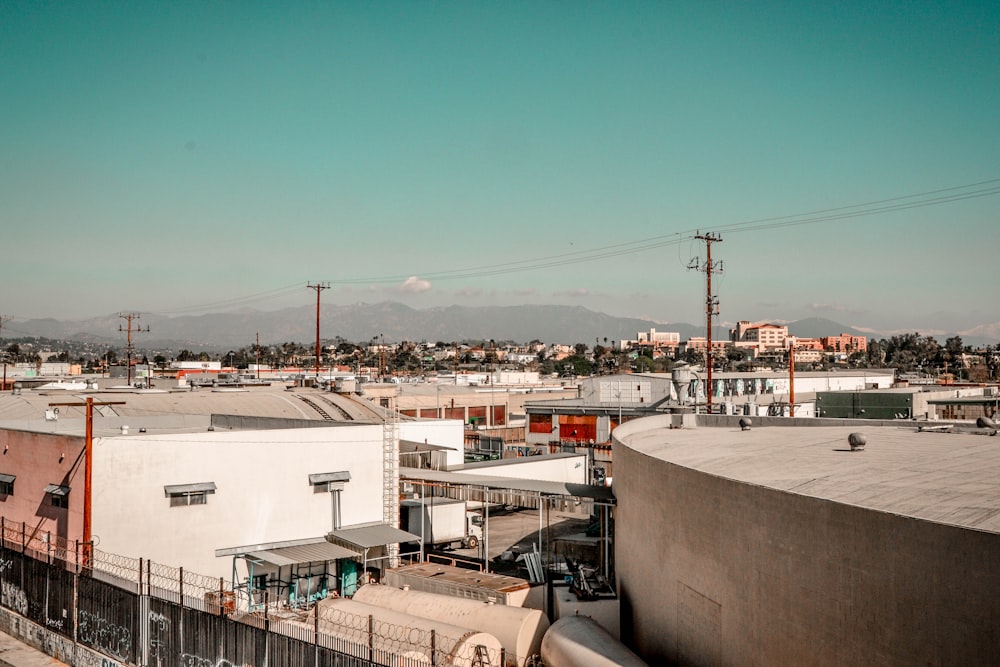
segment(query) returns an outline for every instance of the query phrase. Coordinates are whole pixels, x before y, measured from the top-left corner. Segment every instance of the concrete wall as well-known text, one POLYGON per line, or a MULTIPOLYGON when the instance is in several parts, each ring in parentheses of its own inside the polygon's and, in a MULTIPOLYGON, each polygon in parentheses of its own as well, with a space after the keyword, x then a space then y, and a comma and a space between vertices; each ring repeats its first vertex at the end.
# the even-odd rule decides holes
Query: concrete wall
POLYGON ((928 522, 714 477, 632 450, 627 443, 634 434, 669 425, 669 418, 653 417, 627 425, 615 433, 616 561, 622 612, 622 640, 651 664, 720 665, 833 665, 997 664, 1000 659, 1000 569, 1000 535, 928 522))

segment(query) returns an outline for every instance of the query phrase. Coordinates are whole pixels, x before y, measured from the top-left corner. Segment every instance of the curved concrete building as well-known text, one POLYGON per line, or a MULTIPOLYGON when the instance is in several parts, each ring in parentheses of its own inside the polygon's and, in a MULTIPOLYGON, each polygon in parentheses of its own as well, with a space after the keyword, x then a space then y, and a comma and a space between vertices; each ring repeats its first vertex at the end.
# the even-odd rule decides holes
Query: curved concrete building
POLYGON ((916 426, 806 426, 811 420, 789 420, 790 426, 741 430, 739 426, 676 428, 668 415, 631 422, 615 430, 616 560, 622 611, 622 640, 650 664, 721 665, 893 665, 998 664, 1000 653, 1000 439, 978 434, 918 432, 916 426), (848 436, 860 431, 868 442, 864 451, 850 451, 848 436))

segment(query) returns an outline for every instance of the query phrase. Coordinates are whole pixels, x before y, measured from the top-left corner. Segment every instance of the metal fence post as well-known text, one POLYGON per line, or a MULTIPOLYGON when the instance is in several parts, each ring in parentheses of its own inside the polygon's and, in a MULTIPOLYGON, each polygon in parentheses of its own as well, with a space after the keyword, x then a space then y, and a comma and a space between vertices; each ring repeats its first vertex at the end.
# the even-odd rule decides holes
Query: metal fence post
POLYGON ((368 620, 368 639, 369 657, 369 661, 374 662, 374 650, 373 627, 373 615, 369 613, 368 620))
POLYGON ((436 646, 436 631, 432 628, 430 632, 430 642, 431 664, 432 666, 437 665, 436 646))

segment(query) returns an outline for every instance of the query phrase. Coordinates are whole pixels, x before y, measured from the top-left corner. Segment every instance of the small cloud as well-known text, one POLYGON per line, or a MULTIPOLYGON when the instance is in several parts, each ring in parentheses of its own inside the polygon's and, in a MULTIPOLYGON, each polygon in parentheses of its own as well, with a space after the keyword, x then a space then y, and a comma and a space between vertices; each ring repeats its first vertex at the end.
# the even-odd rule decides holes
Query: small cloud
POLYGON ((396 291, 401 293, 416 294, 425 292, 430 290, 432 286, 430 282, 419 278, 415 276, 411 276, 401 283, 396 289, 396 291))
POLYGON ((563 296, 575 298, 589 297, 593 295, 589 289, 585 288, 576 288, 578 289, 554 292, 554 296, 563 296))
POLYGON ((813 303, 808 306, 808 309, 819 312, 848 312, 848 309, 845 305, 841 304, 813 303))
POLYGON ((458 296, 466 298, 477 298, 483 296, 483 290, 479 288, 471 288, 467 287, 455 292, 458 296))

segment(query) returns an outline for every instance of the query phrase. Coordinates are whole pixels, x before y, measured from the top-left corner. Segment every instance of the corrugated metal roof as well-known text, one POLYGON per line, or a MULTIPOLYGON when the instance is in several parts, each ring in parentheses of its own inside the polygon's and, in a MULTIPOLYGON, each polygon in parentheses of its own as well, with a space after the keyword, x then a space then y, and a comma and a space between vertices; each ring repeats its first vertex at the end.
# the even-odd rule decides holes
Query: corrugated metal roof
POLYGON ((292 546, 253 552, 253 557, 276 566, 285 566, 303 563, 322 562, 350 558, 354 558, 357 554, 353 551, 324 540, 313 544, 292 546))
POLYGON ((373 547, 412 541, 419 541, 421 537, 386 524, 371 524, 360 526, 348 527, 333 531, 329 534, 327 539, 365 549, 373 547))

